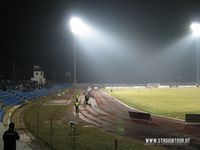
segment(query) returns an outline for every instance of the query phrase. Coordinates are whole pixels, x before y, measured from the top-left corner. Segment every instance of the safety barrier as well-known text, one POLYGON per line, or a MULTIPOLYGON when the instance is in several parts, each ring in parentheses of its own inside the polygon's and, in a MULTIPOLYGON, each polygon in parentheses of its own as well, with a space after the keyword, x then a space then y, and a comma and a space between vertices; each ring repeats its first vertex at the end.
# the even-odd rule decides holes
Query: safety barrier
POLYGON ((130 118, 140 120, 149 120, 147 121, 151 120, 151 114, 147 113, 139 112, 135 112, 129 111, 129 114, 130 118))

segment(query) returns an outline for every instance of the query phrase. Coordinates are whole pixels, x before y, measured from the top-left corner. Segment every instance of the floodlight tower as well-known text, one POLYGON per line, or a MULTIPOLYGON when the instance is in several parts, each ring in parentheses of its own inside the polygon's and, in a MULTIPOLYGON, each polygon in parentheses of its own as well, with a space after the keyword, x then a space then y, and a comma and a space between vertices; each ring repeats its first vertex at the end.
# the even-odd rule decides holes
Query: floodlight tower
POLYGON ((91 31, 90 29, 80 18, 76 17, 72 17, 70 20, 70 27, 72 34, 73 32, 74 46, 74 81, 75 85, 77 83, 76 74, 76 39, 75 35, 81 36, 85 36, 85 35, 90 33, 91 31))
POLYGON ((197 80, 196 78, 197 82, 197 85, 199 85, 199 65, 198 58, 199 60, 198 55, 199 52, 198 47, 199 49, 198 45, 198 41, 200 38, 200 23, 192 23, 190 27, 191 27, 194 38, 195 36, 196 42, 196 72, 197 80))
MULTIPOLYGON (((70 24, 71 32, 74 34, 79 34, 80 30, 79 32, 80 28, 79 25, 81 21, 79 18, 74 18, 74 17, 70 19, 70 24)), ((76 42, 75 35, 73 35, 74 43, 74 71, 73 78, 74 76, 73 81, 75 85, 77 83, 76 74, 76 42)))

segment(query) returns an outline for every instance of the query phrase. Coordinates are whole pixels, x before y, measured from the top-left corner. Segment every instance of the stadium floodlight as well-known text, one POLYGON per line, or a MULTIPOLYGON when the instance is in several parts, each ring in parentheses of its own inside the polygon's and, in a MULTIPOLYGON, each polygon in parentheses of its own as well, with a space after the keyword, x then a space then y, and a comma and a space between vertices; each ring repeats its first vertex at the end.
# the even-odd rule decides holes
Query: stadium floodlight
POLYGON ((192 23, 190 27, 191 27, 193 34, 193 36, 198 37, 200 37, 200 23, 192 23))
POLYGON ((198 56, 199 58, 198 53, 198 42, 199 44, 198 39, 200 36, 200 23, 192 23, 190 27, 191 27, 193 34, 194 37, 196 37, 196 54, 197 52, 196 57, 196 72, 197 76, 196 74, 197 80, 197 85, 199 85, 199 67, 198 56))
MULTIPOLYGON (((83 22, 80 18, 76 17, 72 17, 69 22, 70 27, 71 31, 74 35, 83 36, 85 37, 86 36, 90 34, 91 34, 91 30, 89 26, 83 22)), ((75 36, 73 36, 74 38, 74 84, 78 83, 77 82, 76 75, 76 41, 75 36)))
POLYGON ((88 25, 85 24, 80 18, 76 17, 72 17, 70 20, 70 24, 71 32, 78 35, 85 35, 90 33, 91 31, 88 25))

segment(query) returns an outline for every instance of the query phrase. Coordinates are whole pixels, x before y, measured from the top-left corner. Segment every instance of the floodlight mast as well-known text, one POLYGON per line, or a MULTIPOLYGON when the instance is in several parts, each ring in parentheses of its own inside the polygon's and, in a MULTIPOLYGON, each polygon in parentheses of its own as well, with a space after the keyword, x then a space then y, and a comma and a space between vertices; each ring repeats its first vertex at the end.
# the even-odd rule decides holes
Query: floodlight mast
POLYGON ((75 84, 77 83, 76 74, 76 41, 75 34, 77 35, 81 34, 83 29, 82 30, 83 26, 83 22, 81 21, 82 20, 76 17, 73 17, 71 18, 69 24, 70 22, 70 27, 71 31, 73 34, 73 38, 74 44, 73 42, 74 46, 73 44, 74 48, 74 70, 73 79, 73 83, 75 84))
POLYGON ((76 17, 72 17, 70 20, 70 23, 69 21, 71 32, 73 33, 74 45, 74 84, 76 84, 77 83, 76 74, 77 76, 76 71, 76 55, 77 51, 76 44, 76 39, 75 35, 82 36, 86 36, 90 34, 92 34, 91 28, 80 19, 81 18, 76 17))
POLYGON ((193 35, 196 39, 196 72, 197 80, 196 78, 198 87, 199 85, 199 57, 198 59, 199 55, 198 57, 199 50, 197 49, 199 48, 198 44, 199 42, 198 41, 200 38, 200 23, 192 23, 190 27, 191 27, 193 34, 193 35))
POLYGON ((199 51, 198 48, 199 48, 198 44, 198 40, 197 38, 196 45, 197 57, 196 55, 197 59, 196 58, 197 62, 197 84, 199 87, 200 82, 199 84, 199 57, 198 59, 199 55, 198 57, 199 53, 198 55, 199 51))
POLYGON ((73 34, 74 47, 74 81, 73 81, 75 85, 77 83, 76 74, 76 40, 74 35, 73 34))

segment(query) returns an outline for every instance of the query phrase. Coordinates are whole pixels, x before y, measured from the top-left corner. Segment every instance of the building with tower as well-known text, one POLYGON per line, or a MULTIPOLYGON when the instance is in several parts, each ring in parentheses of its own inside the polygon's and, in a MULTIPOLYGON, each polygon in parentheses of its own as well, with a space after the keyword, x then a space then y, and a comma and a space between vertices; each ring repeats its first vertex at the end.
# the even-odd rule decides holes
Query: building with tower
POLYGON ((32 76, 31 81, 35 81, 39 84, 37 85, 44 85, 46 83, 46 79, 44 77, 44 72, 43 72, 41 67, 39 65, 35 65, 33 69, 33 78, 32 76))

